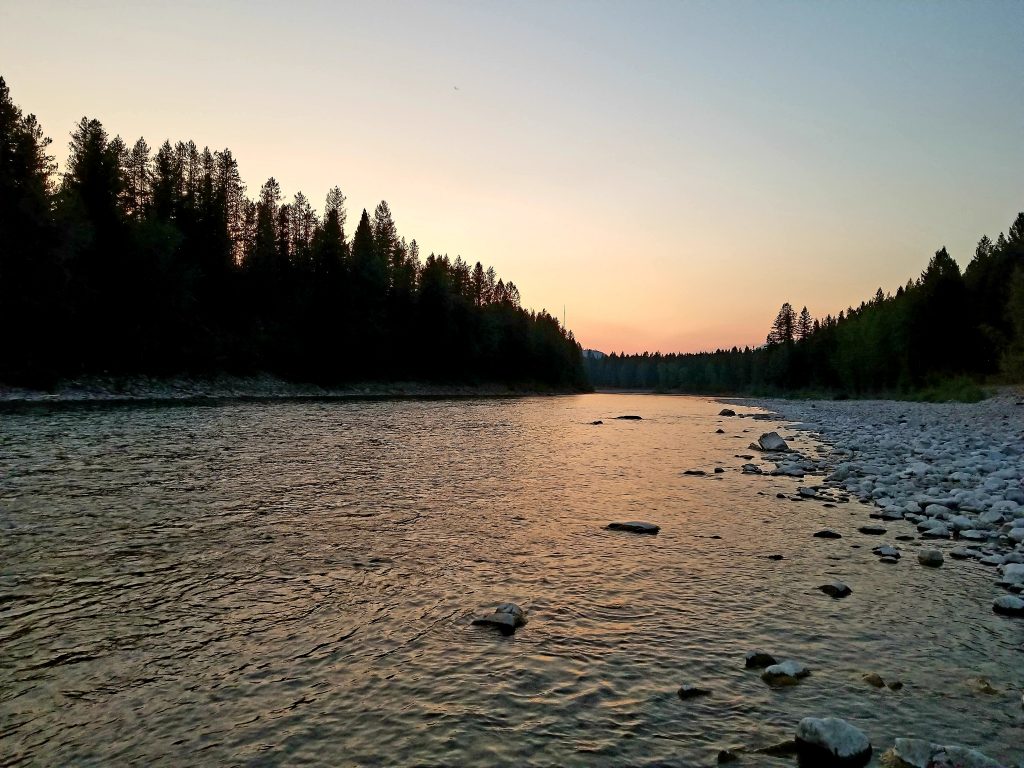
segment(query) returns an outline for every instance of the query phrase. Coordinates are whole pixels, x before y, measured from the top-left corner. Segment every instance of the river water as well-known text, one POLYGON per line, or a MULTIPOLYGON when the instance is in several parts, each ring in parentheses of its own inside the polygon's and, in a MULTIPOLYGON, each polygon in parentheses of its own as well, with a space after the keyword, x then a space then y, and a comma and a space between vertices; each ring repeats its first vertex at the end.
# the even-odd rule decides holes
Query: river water
MULTIPOLYGON (((819 502, 776 499, 776 492, 793 493, 797 480, 741 475, 746 443, 777 423, 716 417, 721 405, 701 398, 613 395, 516 399, 298 402, 48 409, 0 413, 0 765, 350 765, 713 766, 719 748, 758 748, 790 738, 800 717, 836 715, 859 725, 881 753, 899 735, 966 744, 1008 762, 1024 758, 1024 622, 992 614, 993 573, 979 564, 950 561, 937 571, 917 566, 911 542, 900 565, 879 565, 869 548, 911 528, 897 523, 882 540, 857 533, 869 510, 856 503, 827 508, 819 502), (771 689, 743 661, 753 648, 806 662, 813 674, 793 688, 771 689), (526 607, 530 622, 510 638, 470 624, 472 616, 507 600, 526 607), (615 519, 647 519, 663 526, 656 538, 604 530, 615 519), (850 583, 854 595, 835 601, 815 589, 835 577, 850 583), (905 683, 901 691, 875 690, 860 679, 868 671, 905 683), (681 702, 675 691, 685 682, 712 689, 708 697, 681 702), (844 533, 838 541, 810 537, 824 525, 844 533), (682 470, 726 468, 721 475, 682 476, 682 470)), ((757 755, 743 764, 788 765, 793 760, 757 755)))

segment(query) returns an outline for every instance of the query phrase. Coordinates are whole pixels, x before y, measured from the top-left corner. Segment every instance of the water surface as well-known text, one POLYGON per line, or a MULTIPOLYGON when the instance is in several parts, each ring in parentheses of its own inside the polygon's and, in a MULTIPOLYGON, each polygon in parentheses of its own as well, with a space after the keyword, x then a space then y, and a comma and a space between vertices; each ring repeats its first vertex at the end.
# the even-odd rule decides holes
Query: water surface
MULTIPOLYGON (((719 748, 763 746, 789 738, 803 715, 846 717, 866 730, 879 752, 900 735, 967 744, 1006 761, 1021 759, 1024 622, 992 614, 993 573, 974 563, 950 562, 939 571, 917 567, 911 544, 899 566, 880 565, 869 551, 880 539, 857 534, 867 508, 776 499, 799 481, 739 474, 747 442, 774 423, 716 417, 720 404, 698 398, 589 395, 499 400, 423 400, 46 409, 0 414, 0 764, 415 765, 713 765, 719 748), (745 651, 758 648, 806 662, 814 673, 795 688, 772 690, 742 664, 745 651), (472 616, 508 599, 527 607, 530 623, 510 639, 469 624, 472 616), (657 538, 605 531, 613 519, 645 519, 663 525, 657 538), (848 582, 855 593, 836 602, 814 588, 835 577, 848 582), (874 690, 860 680, 867 671, 904 682, 902 691, 874 690), (683 702, 675 694, 683 682, 711 688, 712 696, 683 702), (826 525, 844 533, 839 541, 814 540, 810 533, 826 525), (728 470, 708 477, 681 476, 683 469, 728 470), (642 421, 613 420, 620 414, 641 414, 642 421), (982 693, 981 676, 998 692, 982 693)), ((890 534, 911 532, 902 522, 890 525, 890 534)), ((759 755, 759 765, 791 763, 759 755)))

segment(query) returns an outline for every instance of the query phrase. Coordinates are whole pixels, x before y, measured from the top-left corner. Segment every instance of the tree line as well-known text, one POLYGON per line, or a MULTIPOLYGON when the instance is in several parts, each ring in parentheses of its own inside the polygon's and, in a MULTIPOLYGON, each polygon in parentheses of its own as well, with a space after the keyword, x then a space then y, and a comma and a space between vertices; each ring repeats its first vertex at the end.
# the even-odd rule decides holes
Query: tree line
POLYGON ((710 394, 814 390, 855 395, 886 392, 913 392, 958 377, 1024 382, 1024 216, 1022 212, 994 242, 985 235, 978 244, 973 258, 963 272, 944 247, 935 253, 920 276, 888 295, 880 287, 871 299, 822 319, 813 319, 805 306, 798 314, 790 303, 784 303, 770 328, 765 345, 691 354, 614 354, 601 358, 586 358, 585 365, 591 381, 597 387, 673 390, 710 394))
POLYGON ((586 385, 579 345, 551 314, 524 310, 517 287, 482 264, 432 253, 422 259, 417 242, 400 236, 387 202, 380 202, 371 215, 364 209, 349 237, 345 194, 336 186, 327 193, 322 216, 302 192, 285 202, 279 182, 270 177, 250 200, 231 150, 200 149, 193 141, 165 142, 154 150, 141 138, 129 147, 120 137, 110 137, 99 120, 84 118, 72 130, 67 165, 59 174, 41 125, 13 102, 6 82, 0 77, 0 316, 7 342, 0 360, 0 380, 41 386, 70 375, 102 373, 151 375, 270 372, 290 378, 330 383, 360 380, 492 381, 578 388, 586 385))

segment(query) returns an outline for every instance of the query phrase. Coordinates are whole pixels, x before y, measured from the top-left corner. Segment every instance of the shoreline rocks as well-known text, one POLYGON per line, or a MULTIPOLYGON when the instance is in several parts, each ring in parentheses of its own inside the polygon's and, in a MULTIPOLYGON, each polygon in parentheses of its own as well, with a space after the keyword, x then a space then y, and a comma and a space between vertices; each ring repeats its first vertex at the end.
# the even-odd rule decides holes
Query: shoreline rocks
MULTIPOLYGON (((816 456, 790 452, 785 462, 826 475, 817 497, 830 493, 844 493, 868 506, 869 516, 897 524, 904 520, 914 527, 893 537, 898 541, 928 540, 957 542, 950 557, 1002 567, 1015 563, 1024 564, 1024 413, 1014 406, 1021 396, 1008 387, 988 399, 976 404, 949 403, 939 404, 887 401, 843 401, 753 400, 750 404, 774 412, 776 420, 794 423, 789 429, 809 431, 824 444, 816 456)), ((1024 592, 1024 583, 1001 573, 996 578, 999 586, 1012 592, 1024 592)), ((895 554, 876 552, 883 563, 892 564, 900 559, 895 554)), ((936 568, 942 564, 939 557, 929 554, 923 563, 936 568)), ((766 467, 758 467, 766 474, 776 474, 766 467)), ((868 535, 876 535, 873 530, 861 530, 868 535)), ((942 555, 942 550, 926 550, 942 555)))

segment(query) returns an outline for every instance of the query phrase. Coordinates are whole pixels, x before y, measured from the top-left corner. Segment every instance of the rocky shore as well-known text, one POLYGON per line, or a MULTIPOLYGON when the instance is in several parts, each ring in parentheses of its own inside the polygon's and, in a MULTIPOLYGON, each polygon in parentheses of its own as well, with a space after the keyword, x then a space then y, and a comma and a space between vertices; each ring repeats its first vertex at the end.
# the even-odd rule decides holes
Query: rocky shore
MULTIPOLYGON (((976 561, 993 569, 992 611, 1018 621, 1024 617, 1024 394, 1007 388, 987 400, 974 404, 932 404, 892 401, 729 400, 719 416, 754 421, 773 419, 791 423, 779 433, 767 432, 751 443, 748 454, 737 454, 745 474, 785 476, 801 479, 793 497, 835 503, 862 502, 866 518, 857 530, 868 535, 890 535, 898 541, 926 540, 916 559, 921 567, 940 567, 947 558, 976 561), (801 452, 785 442, 802 431, 814 437, 814 451, 801 452), (752 406, 768 411, 742 412, 752 406)), ((902 738, 882 759, 886 766, 999 766, 981 753, 957 746, 941 746, 902 738)), ((872 551, 884 563, 898 563, 900 548, 884 543, 872 551)), ((863 764, 871 753, 869 747, 850 751, 850 764, 863 764)), ((837 582, 820 588, 837 598, 849 593, 837 582)), ((815 537, 842 537, 835 531, 819 531, 815 537)), ((841 755, 840 746, 826 745, 831 755, 841 755)), ((753 437, 761 431, 749 429, 753 437)))
POLYGON ((85 377, 63 381, 51 390, 40 390, 0 385, 0 405, 36 404, 146 402, 180 402, 214 400, 298 400, 415 397, 500 397, 562 393, 556 391, 525 387, 517 388, 499 384, 461 385, 442 385, 417 382, 361 383, 337 388, 291 382, 269 375, 241 376, 220 375, 209 377, 183 377, 159 378, 143 376, 117 377, 85 377))
MULTIPOLYGON (((904 535, 912 534, 938 544, 951 558, 972 559, 994 568, 996 585, 1013 594, 1024 592, 1024 400, 1019 392, 1006 390, 978 404, 932 404, 891 401, 804 401, 782 400, 741 401, 767 410, 780 419, 792 422, 790 430, 811 432, 823 447, 812 457, 773 443, 774 451, 755 443, 750 449, 761 449, 761 462, 744 465, 747 472, 799 477, 823 476, 823 483, 807 482, 797 490, 801 496, 827 499, 845 495, 870 506, 869 516, 894 524, 907 523, 904 535)), ((1024 601, 996 594, 992 609, 1009 615, 1024 614, 1024 601)), ((764 414, 748 414, 762 419, 764 414)))

